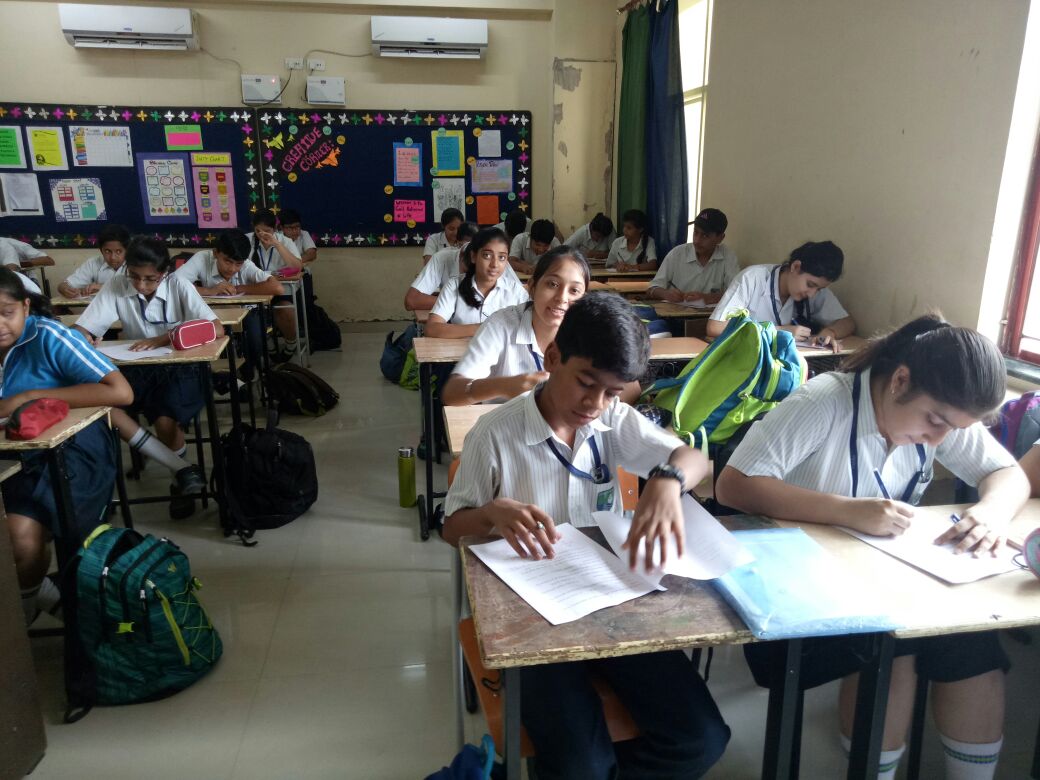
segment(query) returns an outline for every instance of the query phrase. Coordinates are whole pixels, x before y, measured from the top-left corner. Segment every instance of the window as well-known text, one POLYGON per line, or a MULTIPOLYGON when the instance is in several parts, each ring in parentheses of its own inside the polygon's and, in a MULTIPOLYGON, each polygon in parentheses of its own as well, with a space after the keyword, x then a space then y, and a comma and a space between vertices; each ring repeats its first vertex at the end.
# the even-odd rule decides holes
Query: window
MULTIPOLYGON (((700 211, 700 174, 701 168, 704 113, 708 76, 709 38, 711 15, 711 0, 679 0, 679 26, 681 69, 684 94, 684 116, 687 154, 690 220, 700 211)), ((688 236, 692 241, 692 225, 688 236)))
POLYGON ((1033 167, 1019 244, 1019 254, 1013 278, 1013 284, 1008 306, 1004 344, 1005 352, 1010 357, 1040 365, 1040 274, 1036 274, 1036 264, 1040 242, 1040 157, 1033 167))

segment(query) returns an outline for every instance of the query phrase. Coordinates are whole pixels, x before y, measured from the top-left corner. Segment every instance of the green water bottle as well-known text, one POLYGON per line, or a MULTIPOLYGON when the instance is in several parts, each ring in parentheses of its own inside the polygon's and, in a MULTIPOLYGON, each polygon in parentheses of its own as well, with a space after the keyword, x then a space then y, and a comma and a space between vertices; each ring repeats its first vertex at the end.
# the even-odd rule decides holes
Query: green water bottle
POLYGON ((416 504, 415 453, 412 447, 400 447, 398 453, 399 504, 403 508, 410 508, 416 504))

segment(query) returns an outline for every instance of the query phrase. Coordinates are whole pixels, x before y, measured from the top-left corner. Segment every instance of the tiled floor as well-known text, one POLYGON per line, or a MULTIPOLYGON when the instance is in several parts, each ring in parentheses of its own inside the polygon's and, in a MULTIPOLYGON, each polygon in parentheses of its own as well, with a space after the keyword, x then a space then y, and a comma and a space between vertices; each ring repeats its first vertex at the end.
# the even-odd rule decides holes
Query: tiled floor
MULTIPOLYGON (((396 448, 418 440, 418 395, 389 385, 377 372, 383 334, 347 333, 343 352, 316 354, 313 367, 342 393, 339 407, 321 419, 286 418, 286 425, 311 440, 318 460, 320 499, 308 515, 281 529, 259 533, 260 545, 249 550, 221 537, 212 508, 194 519, 175 523, 167 519, 162 505, 136 511, 137 527, 171 537, 184 547, 205 587, 201 594, 224 641, 225 655, 210 676, 169 700, 125 707, 98 708, 77 725, 62 725, 60 642, 36 639, 32 645, 45 698, 49 750, 32 778, 57 779, 183 778, 248 780, 318 778, 410 780, 420 778, 447 762, 454 753, 449 631, 451 616, 449 549, 437 539, 419 542, 416 511, 397 507, 396 448)), ((709 777, 742 780, 758 777, 766 698, 752 683, 740 652, 723 649, 716 654, 709 684, 735 734, 729 749, 709 777)), ((1026 779, 1039 712, 1035 694, 1040 687, 1035 648, 1008 642, 1016 665, 1009 684, 1011 704, 1001 778, 1026 779)), ((835 736, 835 690, 831 686, 808 695, 802 778, 843 778, 845 763, 835 736)), ((934 733, 926 745, 924 778, 942 778, 941 758, 934 733)), ((164 489, 158 470, 151 465, 141 488, 164 489)), ((482 732, 480 715, 467 719, 467 737, 475 742, 482 732)))

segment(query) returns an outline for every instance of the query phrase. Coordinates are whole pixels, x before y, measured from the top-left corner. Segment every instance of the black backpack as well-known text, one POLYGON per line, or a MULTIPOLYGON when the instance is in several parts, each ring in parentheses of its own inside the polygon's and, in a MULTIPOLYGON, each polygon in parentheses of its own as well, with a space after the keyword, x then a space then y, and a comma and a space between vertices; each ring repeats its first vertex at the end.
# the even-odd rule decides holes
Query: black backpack
POLYGON ((311 445, 299 435, 276 427, 277 413, 270 411, 266 428, 256 429, 243 422, 221 437, 223 467, 227 500, 224 536, 237 534, 246 545, 255 531, 280 527, 300 516, 317 500, 318 488, 315 461, 311 445))
POLYGON ((308 307, 308 327, 310 348, 311 352, 322 350, 332 350, 339 349, 342 344, 342 335, 338 325, 334 322, 324 309, 316 304, 308 307))
POLYGON ((396 384, 400 381, 408 353, 412 348, 414 339, 418 334, 417 325, 411 323, 395 340, 393 331, 389 332, 386 337, 383 352, 380 359, 380 368, 382 373, 387 379, 396 384))
POLYGON ((331 386, 312 371, 294 363, 285 363, 270 370, 267 375, 267 389, 269 397, 269 404, 279 411, 316 417, 323 415, 338 404, 339 394, 331 386))

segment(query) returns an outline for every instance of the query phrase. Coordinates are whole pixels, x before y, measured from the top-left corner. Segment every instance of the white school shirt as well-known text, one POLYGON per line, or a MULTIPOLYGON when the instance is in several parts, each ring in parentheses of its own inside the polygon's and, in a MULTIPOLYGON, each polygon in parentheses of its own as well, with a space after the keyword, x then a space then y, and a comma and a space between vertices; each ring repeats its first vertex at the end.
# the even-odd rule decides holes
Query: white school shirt
POLYGON ((698 261, 695 247, 691 242, 674 248, 666 255, 654 279, 649 283, 649 287, 676 288, 683 292, 722 293, 728 288, 740 271, 736 254, 727 246, 723 244, 717 246, 708 262, 703 267, 698 261))
POLYGON ((557 523, 569 522, 577 527, 594 525, 592 514, 599 504, 607 511, 619 511, 622 499, 615 479, 618 466, 644 478, 654 466, 666 462, 681 442, 651 422, 630 406, 615 398, 597 420, 576 430, 573 451, 555 435, 537 407, 535 390, 516 397, 480 418, 467 436, 459 469, 446 497, 444 510, 447 525, 453 513, 466 508, 481 507, 496 498, 503 497, 538 506, 557 523), (580 471, 591 473, 595 465, 589 441, 594 435, 602 464, 608 467, 611 477, 610 483, 600 484, 575 476, 555 457, 545 440, 552 438, 561 455, 580 471))
MULTIPOLYGON (((740 272, 723 295, 710 316, 712 320, 725 321, 730 313, 740 309, 748 309, 752 320, 771 322, 779 326, 791 325, 796 314, 795 301, 790 297, 781 306, 779 288, 780 265, 752 265, 740 272), (779 312, 779 321, 775 315, 779 312)), ((812 320, 826 326, 849 315, 829 288, 821 288, 808 302, 808 310, 812 320)))
POLYGON ((588 223, 586 223, 575 230, 575 231, 564 243, 568 246, 578 249, 584 253, 592 251, 607 252, 616 238, 616 233, 612 232, 609 235, 598 241, 592 239, 590 228, 588 223))
MULTIPOLYGON (((499 229, 506 233, 508 237, 508 232, 506 228, 505 222, 504 220, 494 225, 494 227, 499 229)), ((529 232, 533 224, 534 220, 530 218, 526 218, 524 231, 529 232)))
MULTIPOLYGON (((265 248, 261 245, 258 252, 259 262, 255 263, 260 269, 273 274, 282 268, 287 266, 276 247, 265 248)), ((299 258, 300 254, 294 241, 280 232, 276 232, 275 235, 278 241, 290 251, 295 257, 299 258)), ((246 236, 250 242, 250 250, 249 259, 253 258, 253 251, 256 241, 254 233, 250 232, 246 236)))
POLYGON ((20 280, 24 289, 28 292, 43 296, 42 290, 36 282, 25 274, 18 272, 16 273, 20 280))
POLYGON ((12 263, 18 265, 24 260, 28 260, 47 255, 44 251, 37 249, 29 244, 12 238, 4 237, 0 237, 0 265, 6 265, 12 263))
MULTIPOLYGON (((450 279, 460 274, 459 265, 459 254, 462 250, 450 247, 434 254, 424 266, 411 285, 411 287, 426 295, 432 295, 443 289, 450 279)), ((509 280, 519 285, 522 284, 514 269, 508 263, 506 269, 500 278, 509 280)))
POLYGON ((533 313, 530 304, 519 304, 499 310, 485 321, 471 338, 467 349, 461 360, 457 362, 453 372, 469 379, 483 379, 491 377, 509 377, 541 371, 544 364, 544 356, 537 343, 532 322, 533 313))
POLYGON ((265 282, 272 275, 257 267, 252 261, 247 259, 228 281, 219 272, 217 260, 212 250, 203 250, 190 257, 174 274, 181 277, 193 285, 198 284, 204 287, 212 287, 224 281, 236 286, 257 284, 265 282))
MULTIPOLYGON (((609 250, 608 256, 605 262, 606 267, 615 267, 619 261, 628 264, 635 264, 641 252, 640 244, 637 244, 635 251, 628 251, 626 237, 622 235, 613 241, 609 250)), ((654 239, 649 237, 646 248, 646 255, 642 262, 654 261, 657 259, 656 246, 654 239)))
POLYGON ((102 255, 98 254, 90 258, 83 263, 68 277, 64 280, 67 285, 78 289, 94 283, 103 284, 117 274, 125 274, 125 262, 118 270, 113 270, 105 261, 102 255))
MULTIPOLYGON (((310 249, 317 247, 309 231, 301 229, 300 234, 297 238, 292 239, 296 247, 298 256, 302 258, 304 253, 310 249)), ((311 270, 309 265, 305 265, 303 269, 304 273, 311 274, 311 270)))
MULTIPOLYGON (((787 484, 834 495, 853 497, 850 440, 853 418, 852 395, 854 373, 831 372, 817 376, 798 389, 750 429, 727 463, 747 476, 763 476, 782 480, 787 484)), ((883 497, 872 470, 878 469, 890 495, 898 500, 922 465, 916 448, 913 444, 900 445, 889 451, 883 436, 879 433, 870 390, 870 370, 862 371, 857 431, 857 497, 883 497)), ((926 488, 936 460, 973 487, 993 471, 1014 465, 1014 459, 979 422, 966 428, 951 430, 937 448, 925 445, 925 476, 915 492, 916 499, 926 488)))
POLYGON ((423 256, 431 256, 444 249, 453 247, 448 241, 444 232, 442 231, 431 235, 426 240, 423 252, 423 256))
POLYGON ((479 307, 472 307, 463 299, 459 291, 462 275, 455 275, 444 285, 431 312, 441 317, 448 323, 464 325, 481 324, 497 311, 506 307, 526 303, 529 299, 526 289, 521 285, 501 276, 486 298, 474 287, 475 296, 480 303, 479 307))
POLYGON ((175 326, 190 320, 202 319, 212 321, 218 318, 203 300, 193 285, 183 276, 168 274, 159 285, 150 302, 136 291, 126 275, 116 275, 103 286, 75 324, 97 337, 101 337, 113 322, 120 320, 123 325, 122 338, 136 340, 155 337, 167 333, 175 326))
MULTIPOLYGON (((527 231, 518 235, 513 240, 509 252, 509 256, 518 258, 528 263, 536 263, 541 255, 536 255, 530 247, 530 235, 527 231)), ((559 240, 554 236, 549 245, 550 250, 560 245, 559 240)))

